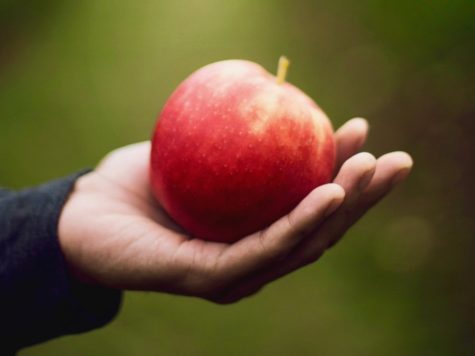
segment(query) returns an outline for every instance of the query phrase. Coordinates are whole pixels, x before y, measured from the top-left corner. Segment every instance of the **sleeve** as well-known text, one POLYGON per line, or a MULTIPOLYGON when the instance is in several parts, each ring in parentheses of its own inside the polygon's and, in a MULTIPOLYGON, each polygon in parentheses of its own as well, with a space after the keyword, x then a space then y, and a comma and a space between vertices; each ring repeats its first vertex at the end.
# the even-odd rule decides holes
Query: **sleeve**
POLYGON ((68 273, 64 259, 60 249, 57 233, 58 222, 61 210, 77 178, 86 172, 82 172, 72 176, 54 181, 38 187, 17 192, 0 189, 0 354, 11 354, 20 348, 63 335, 83 332, 105 325, 116 315, 120 307, 122 295, 120 291, 82 284, 72 278, 68 273))

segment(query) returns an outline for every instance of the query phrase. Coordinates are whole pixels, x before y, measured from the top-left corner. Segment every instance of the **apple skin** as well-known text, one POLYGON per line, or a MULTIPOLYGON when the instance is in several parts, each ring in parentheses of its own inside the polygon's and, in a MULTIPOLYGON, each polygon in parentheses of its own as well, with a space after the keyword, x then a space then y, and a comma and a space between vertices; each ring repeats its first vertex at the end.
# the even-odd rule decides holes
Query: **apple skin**
POLYGON ((180 84, 168 100, 159 116, 152 140, 150 177, 152 192, 170 216, 194 237, 211 241, 232 243, 249 234, 264 228, 293 209, 308 193, 318 186, 329 182, 332 178, 335 162, 335 145, 333 131, 330 121, 317 104, 299 89, 286 82, 278 84, 275 77, 253 62, 242 60, 228 60, 210 64, 196 71, 180 84))

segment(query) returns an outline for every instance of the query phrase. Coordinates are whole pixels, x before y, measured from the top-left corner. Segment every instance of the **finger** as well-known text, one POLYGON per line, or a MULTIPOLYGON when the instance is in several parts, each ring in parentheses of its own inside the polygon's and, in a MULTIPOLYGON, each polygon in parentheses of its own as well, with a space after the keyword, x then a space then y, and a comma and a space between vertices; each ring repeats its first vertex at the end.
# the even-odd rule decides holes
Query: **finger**
POLYGON ((122 147, 111 152, 99 163, 95 170, 98 174, 112 182, 114 182, 147 200, 151 200, 149 189, 149 171, 150 149, 151 145, 149 140, 143 142, 137 143, 122 147))
POLYGON ((345 191, 345 198, 343 206, 340 209, 344 206, 348 206, 352 202, 364 191, 374 175, 376 167, 376 159, 371 153, 363 152, 353 156, 345 162, 334 180, 334 182, 342 187, 345 191))
POLYGON ((228 280, 232 280, 240 278, 261 269, 290 252, 293 248, 297 244, 327 216, 333 212, 342 202, 344 197, 344 190, 336 184, 326 184, 315 189, 305 198, 301 202, 294 210, 271 225, 267 229, 249 236, 230 246, 220 257, 217 270, 226 275, 228 280))
POLYGON ((107 155, 98 165, 95 170, 95 173, 110 185, 112 184, 118 187, 125 193, 130 204, 132 203, 131 196, 139 198, 133 200, 134 205, 139 204, 139 213, 145 213, 156 222, 179 234, 185 233, 184 229, 181 227, 170 218, 158 200, 154 198, 152 193, 149 179, 151 141, 145 141, 137 143, 131 144, 114 150, 107 155))
MULTIPOLYGON (((223 300, 223 302, 229 302, 254 293, 266 284, 287 274, 305 265, 315 261, 325 250, 329 242, 330 234, 317 232, 312 236, 307 238, 300 242, 285 259, 277 262, 243 280, 236 286, 230 290, 223 300)), ((317 228, 318 232, 324 226, 330 225, 327 229, 332 230, 331 226, 337 226, 343 223, 352 207, 358 202, 358 198, 363 192, 371 180, 375 172, 376 164, 376 159, 370 153, 361 153, 354 156, 345 162, 335 180, 345 191, 344 201, 336 211, 317 228)))
POLYGON ((375 174, 370 183, 367 187, 358 204, 358 208, 355 211, 355 216, 361 216, 366 211, 373 206, 392 190, 395 186, 407 178, 413 166, 413 161, 410 155, 404 152, 392 152, 381 156, 378 160, 375 174))
POLYGON ((149 161, 151 143, 148 141, 143 141, 118 148, 112 151, 103 158, 96 168, 97 169, 110 169, 112 166, 118 175, 128 176, 132 167, 143 169, 144 164, 148 165, 149 161))
POLYGON ((306 264, 314 262, 324 251, 328 245, 334 238, 333 232, 345 224, 349 216, 375 174, 377 161, 374 156, 368 153, 359 153, 345 162, 334 181, 345 189, 345 197, 344 201, 334 213, 319 226, 318 231, 313 231, 313 235, 304 240, 292 254, 292 256, 289 260, 289 268, 282 268, 289 272, 306 264))
POLYGON ((344 162, 356 153, 363 145, 365 143, 368 131, 368 124, 366 120, 362 118, 354 118, 347 122, 336 131, 335 135, 337 154, 336 166, 337 170, 342 166, 344 162))
POLYGON ((401 181, 406 178, 409 173, 412 166, 412 160, 408 154, 403 152, 392 152, 382 156, 377 160, 374 174, 362 193, 356 198, 352 204, 342 208, 323 226, 320 233, 327 236, 327 248, 332 247, 356 221, 360 218, 373 206, 392 190, 396 183, 401 181))
MULTIPOLYGON (((363 192, 359 194, 359 198, 355 200, 350 204, 351 209, 347 210, 349 206, 347 202, 353 200, 345 198, 345 203, 327 220, 321 225, 316 233, 316 238, 306 240, 306 244, 299 246, 285 261, 275 265, 250 278, 244 280, 236 287, 223 297, 221 302, 228 303, 256 293, 260 289, 265 285, 293 271, 317 260, 323 253, 328 244, 333 244, 363 215, 375 204, 391 191, 393 187, 404 180, 409 174, 413 164, 411 157, 405 152, 393 152, 382 156, 377 161, 373 177, 363 192)), ((343 169, 348 164, 346 163, 337 177, 341 184, 345 184, 340 178, 345 176, 343 169)), ((352 193, 347 193, 350 197, 352 193)))
POLYGON ((326 225, 322 227, 321 233, 328 236, 328 247, 332 247, 354 223, 358 220, 373 206, 391 191, 397 183, 403 181, 409 174, 413 164, 411 157, 406 152, 392 152, 382 156, 377 160, 375 172, 371 180, 363 192, 349 209, 342 209, 344 214, 334 214, 333 219, 328 221, 326 225))

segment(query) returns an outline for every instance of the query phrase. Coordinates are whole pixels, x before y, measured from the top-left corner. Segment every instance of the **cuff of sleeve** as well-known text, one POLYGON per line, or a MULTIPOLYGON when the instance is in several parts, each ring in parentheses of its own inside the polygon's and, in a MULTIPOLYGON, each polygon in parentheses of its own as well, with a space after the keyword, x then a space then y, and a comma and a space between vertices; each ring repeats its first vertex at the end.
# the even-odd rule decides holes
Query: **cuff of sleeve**
POLYGON ((21 225, 21 231, 15 231, 10 235, 17 238, 11 244, 7 243, 9 260, 13 261, 6 279, 7 291, 12 291, 10 297, 13 304, 21 306, 9 315, 12 337, 18 347, 23 347, 63 335, 83 332, 103 326, 113 319, 120 308, 122 296, 121 291, 82 284, 70 276, 60 248, 57 233, 58 223, 62 208, 79 177, 91 170, 85 170, 71 176, 51 182, 35 188, 19 192, 15 201, 18 221, 12 223, 13 230, 21 225), (25 229, 31 233, 24 234, 25 229))
POLYGON ((103 326, 112 320, 119 311, 122 299, 122 292, 119 290, 83 284, 72 277, 69 273, 59 245, 58 232, 58 224, 61 211, 66 201, 74 187, 76 180, 81 176, 92 171, 87 169, 57 182, 59 186, 56 206, 60 209, 54 210, 54 223, 48 227, 50 231, 50 236, 54 236, 54 241, 55 247, 59 253, 61 262, 61 269, 64 273, 65 281, 65 301, 64 310, 62 310, 63 319, 63 325, 65 333, 77 333, 91 330, 103 326))

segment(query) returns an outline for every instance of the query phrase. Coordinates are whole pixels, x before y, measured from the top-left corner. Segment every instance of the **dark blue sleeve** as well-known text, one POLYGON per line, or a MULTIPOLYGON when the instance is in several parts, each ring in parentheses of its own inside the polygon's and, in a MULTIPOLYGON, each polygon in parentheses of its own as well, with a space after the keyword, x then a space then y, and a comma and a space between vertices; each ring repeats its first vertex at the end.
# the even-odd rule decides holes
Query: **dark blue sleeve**
POLYGON ((69 275, 58 241, 57 228, 61 210, 76 180, 82 173, 54 181, 38 187, 17 192, 0 189, 0 355, 11 354, 20 348, 63 335, 87 331, 105 325, 115 316, 119 309, 121 301, 121 291, 89 286, 78 282, 69 275))

